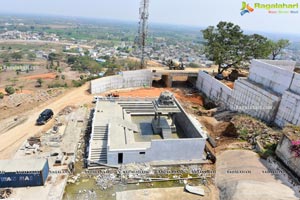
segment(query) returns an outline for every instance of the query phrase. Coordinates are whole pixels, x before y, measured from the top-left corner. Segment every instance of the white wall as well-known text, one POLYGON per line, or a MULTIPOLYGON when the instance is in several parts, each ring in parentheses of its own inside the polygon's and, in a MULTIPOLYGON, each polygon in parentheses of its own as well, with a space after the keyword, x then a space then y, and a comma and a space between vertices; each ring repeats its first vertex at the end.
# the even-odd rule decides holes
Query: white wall
POLYGON ((291 123, 295 125, 300 125, 300 74, 294 73, 295 63, 294 61, 251 60, 250 73, 248 78, 240 78, 235 82, 233 90, 211 76, 203 72, 199 72, 197 83, 196 87, 211 99, 216 101, 220 101, 226 104, 229 109, 245 113, 263 120, 267 122, 275 121, 276 125, 283 126, 287 123, 291 123))
POLYGON ((300 74, 296 73, 294 74, 294 78, 291 85, 290 90, 295 93, 300 95, 300 74))
POLYGON ((280 100, 280 96, 275 95, 275 94, 260 87, 243 78, 239 78, 236 82, 235 80, 234 91, 233 89, 231 100, 228 102, 231 110, 235 110, 240 112, 245 113, 263 120, 267 122, 271 122, 275 117, 280 100))
POLYGON ((287 60, 268 60, 260 59, 259 61, 270 64, 271 65, 273 65, 286 70, 293 72, 295 68, 296 63, 295 61, 287 60))
POLYGON ((275 123, 281 127, 283 127, 286 123, 290 123, 296 125, 300 125, 300 95, 287 91, 283 94, 282 99, 276 116, 275 123))
POLYGON ((169 161, 184 160, 199 159, 197 160, 203 159, 204 148, 206 142, 206 138, 189 138, 187 139, 173 139, 155 140, 151 141, 151 147, 146 149, 140 149, 132 150, 128 149, 124 150, 117 150, 109 151, 108 154, 107 161, 109 165, 118 165, 118 153, 123 153, 123 164, 136 162, 138 163, 142 162, 161 161, 169 161), (139 152, 145 152, 145 154, 139 154, 139 152))
MULTIPOLYGON (((261 84, 266 88, 268 88, 282 95, 284 91, 288 89, 291 83, 293 76, 293 71, 285 69, 284 69, 280 66, 272 65, 268 63, 266 63, 260 60, 252 60, 251 62, 250 69, 250 73, 248 78, 252 81, 261 84)), ((270 62, 272 61, 267 61, 270 62)))
POLYGON ((111 90, 124 88, 128 88, 139 87, 148 86, 148 87, 152 85, 152 74, 151 70, 137 70, 135 71, 126 71, 121 74, 123 75, 118 75, 101 78, 91 81, 91 93, 94 94, 105 92, 111 90))
POLYGON ((198 75, 198 78, 196 84, 197 89, 198 89, 211 99, 215 101, 220 101, 224 103, 228 102, 230 98, 232 91, 232 89, 227 86, 210 75, 202 71, 200 71, 198 75))

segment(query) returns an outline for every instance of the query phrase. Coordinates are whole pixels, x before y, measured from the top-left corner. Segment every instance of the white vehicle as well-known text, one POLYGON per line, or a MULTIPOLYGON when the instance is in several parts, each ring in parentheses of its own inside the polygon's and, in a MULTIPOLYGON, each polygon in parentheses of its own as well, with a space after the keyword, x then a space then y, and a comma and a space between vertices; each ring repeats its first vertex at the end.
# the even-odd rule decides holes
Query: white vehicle
POLYGON ((96 103, 98 101, 103 99, 103 96, 94 96, 92 103, 96 103))

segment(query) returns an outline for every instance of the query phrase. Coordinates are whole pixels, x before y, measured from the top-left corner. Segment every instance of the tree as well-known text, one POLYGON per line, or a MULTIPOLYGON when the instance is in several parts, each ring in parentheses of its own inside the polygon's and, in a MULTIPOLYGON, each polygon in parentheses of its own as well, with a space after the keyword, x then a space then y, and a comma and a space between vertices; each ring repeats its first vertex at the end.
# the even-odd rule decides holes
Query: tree
POLYGON ((33 61, 36 59, 36 54, 32 53, 29 53, 27 56, 28 60, 33 61))
POLYGON ((23 57, 22 53, 20 52, 15 52, 11 54, 11 57, 17 61, 18 60, 22 59, 23 57))
POLYGON ((51 63, 51 66, 55 65, 54 64, 53 65, 54 61, 59 61, 62 57, 62 55, 55 53, 51 53, 48 55, 48 59, 51 63))
POLYGON ((37 79, 38 87, 41 87, 42 86, 43 80, 40 78, 37 79))
POLYGON ((265 37, 262 36, 258 34, 255 34, 247 36, 244 37, 248 37, 248 44, 249 48, 250 48, 248 52, 250 53, 249 57, 252 58, 257 59, 268 58, 268 57, 271 53, 270 44, 269 40, 265 37))
POLYGON ((74 64, 77 60, 76 56, 70 56, 69 58, 68 56, 67 63, 70 65, 74 64))
POLYGON ((282 50, 288 46, 289 46, 290 42, 289 44, 289 40, 279 39, 281 40, 276 41, 278 42, 270 41, 269 42, 271 50, 272 59, 275 60, 277 56, 281 54, 282 50))
POLYGON ((14 94, 15 93, 15 89, 11 86, 7 86, 5 89, 5 92, 9 95, 14 94))
POLYGON ((4 97, 4 95, 1 91, 0 93, 0 99, 3 99, 4 97))
POLYGON ((51 61, 56 61, 61 59, 61 55, 56 53, 50 53, 48 56, 48 60, 51 61))
POLYGON ((229 22, 222 22, 222 21, 218 23, 217 27, 210 26, 202 31, 203 37, 206 41, 204 45, 204 51, 207 58, 215 62, 218 66, 218 73, 221 73, 229 68, 234 67, 239 67, 243 62, 247 62, 253 58, 261 58, 265 57, 268 53, 268 42, 264 37, 257 34, 251 35, 244 35, 243 32, 238 25, 234 25, 233 23, 229 22))
POLYGON ((19 88, 22 94, 22 91, 24 87, 23 85, 20 85, 19 88))

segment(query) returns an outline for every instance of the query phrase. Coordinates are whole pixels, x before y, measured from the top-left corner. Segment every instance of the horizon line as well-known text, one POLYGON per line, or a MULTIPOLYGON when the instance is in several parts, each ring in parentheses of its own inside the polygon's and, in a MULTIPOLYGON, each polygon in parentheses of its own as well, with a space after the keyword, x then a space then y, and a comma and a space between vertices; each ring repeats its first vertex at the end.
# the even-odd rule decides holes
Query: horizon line
MULTIPOLYGON (((76 19, 95 20, 110 21, 114 22, 129 23, 134 23, 138 24, 138 19, 137 21, 131 20, 127 20, 112 18, 97 17, 77 16, 64 15, 48 14, 50 13, 45 14, 25 13, 21 13, 5 12, 5 11, 0 13, 0 17, 3 16, 11 15, 27 17, 52 17, 71 20, 75 18, 76 19)), ((175 26, 184 28, 184 27, 188 28, 192 28, 194 29, 199 28, 199 31, 209 26, 215 26, 217 25, 212 25, 204 26, 206 25, 178 24, 173 23, 157 22, 151 22, 150 20, 149 25, 162 26, 175 26)), ((248 32, 254 32, 264 34, 280 34, 298 36, 300 39, 299 33, 291 32, 286 32, 282 33, 282 32, 267 31, 244 29, 239 25, 240 26, 242 31, 247 33, 248 32)))

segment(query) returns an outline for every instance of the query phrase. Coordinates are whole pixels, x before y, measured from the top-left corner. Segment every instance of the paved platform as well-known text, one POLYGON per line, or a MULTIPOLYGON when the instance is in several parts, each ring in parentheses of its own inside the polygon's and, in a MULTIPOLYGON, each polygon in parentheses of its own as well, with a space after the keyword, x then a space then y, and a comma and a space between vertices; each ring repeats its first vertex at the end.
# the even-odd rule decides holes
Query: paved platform
POLYGON ((166 199, 175 200, 207 200, 211 199, 208 188, 204 188, 205 190, 205 196, 201 196, 192 194, 185 191, 183 187, 175 187, 171 188, 154 188, 148 189, 134 190, 119 192, 116 193, 116 200, 141 199, 139 200, 168 200, 166 199))

